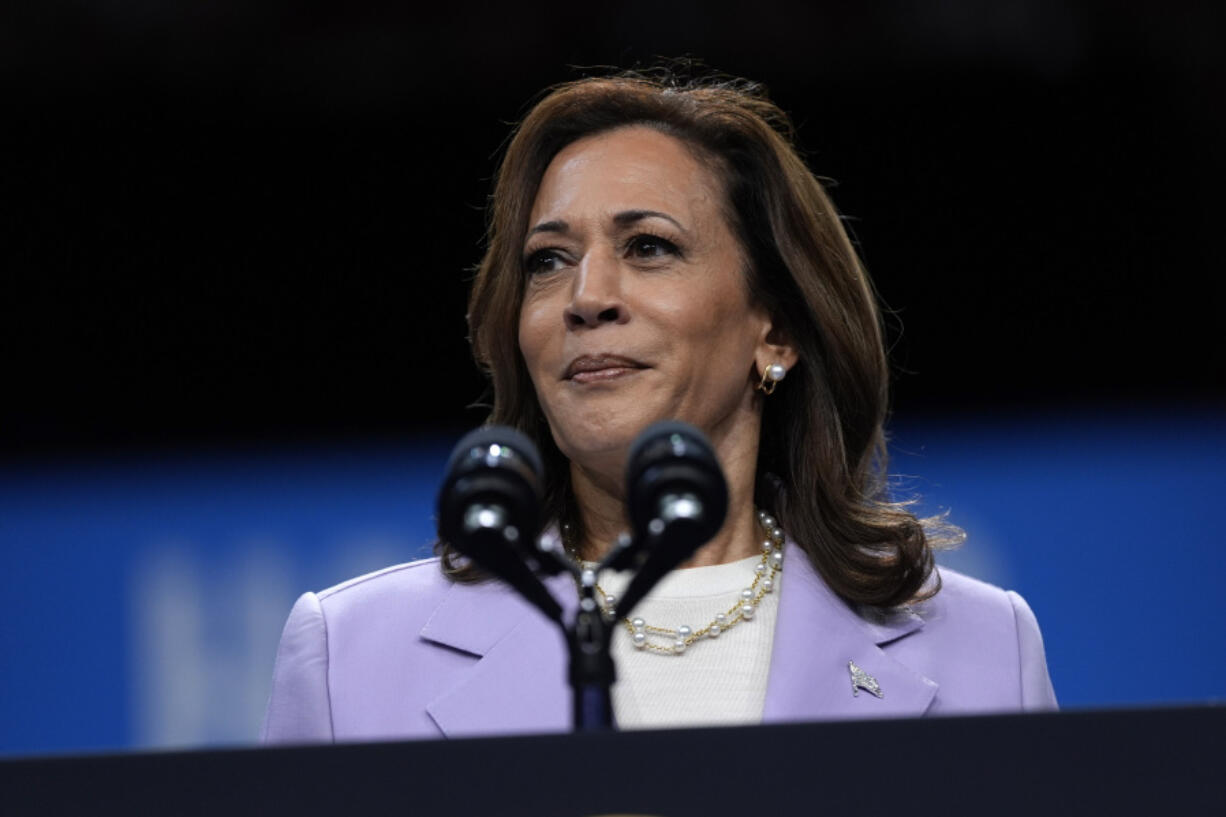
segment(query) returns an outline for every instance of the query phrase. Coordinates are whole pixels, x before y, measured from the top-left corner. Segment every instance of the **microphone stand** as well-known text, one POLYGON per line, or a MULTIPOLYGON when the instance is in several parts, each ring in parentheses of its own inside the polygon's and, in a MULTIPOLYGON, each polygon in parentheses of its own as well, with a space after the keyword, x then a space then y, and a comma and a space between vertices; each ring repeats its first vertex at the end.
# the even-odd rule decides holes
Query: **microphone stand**
POLYGON ((599 572, 611 566, 622 566, 635 551, 634 542, 628 534, 623 534, 603 560, 594 567, 584 567, 559 549, 553 551, 543 539, 537 549, 549 558, 553 566, 571 572, 578 586, 579 603, 574 623, 568 628, 560 618, 555 619, 563 630, 569 653, 568 679, 572 688, 573 729, 577 732, 599 732, 616 730, 610 689, 616 680, 616 669, 611 654, 611 639, 617 624, 617 617, 607 617, 596 597, 599 572))
POLYGON ((611 688, 616 679, 616 672, 611 653, 611 638, 616 622, 607 620, 595 597, 595 571, 589 569, 582 571, 579 607, 574 624, 566 633, 570 656, 569 679, 573 693, 573 727, 576 732, 594 732, 615 730, 615 725, 611 697, 611 688))

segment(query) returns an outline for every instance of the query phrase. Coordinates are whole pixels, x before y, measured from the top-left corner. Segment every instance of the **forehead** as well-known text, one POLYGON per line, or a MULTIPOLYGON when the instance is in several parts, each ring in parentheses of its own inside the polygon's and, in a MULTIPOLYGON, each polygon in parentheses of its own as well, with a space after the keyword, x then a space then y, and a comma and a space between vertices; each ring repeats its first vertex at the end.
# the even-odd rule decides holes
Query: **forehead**
POLYGON ((542 178, 531 213, 532 223, 551 218, 563 218, 568 214, 582 216, 636 209, 662 210, 678 217, 689 216, 694 220, 703 220, 720 212, 722 203, 722 184, 708 164, 701 162, 690 147, 679 139, 648 126, 629 126, 579 139, 555 155, 542 178))

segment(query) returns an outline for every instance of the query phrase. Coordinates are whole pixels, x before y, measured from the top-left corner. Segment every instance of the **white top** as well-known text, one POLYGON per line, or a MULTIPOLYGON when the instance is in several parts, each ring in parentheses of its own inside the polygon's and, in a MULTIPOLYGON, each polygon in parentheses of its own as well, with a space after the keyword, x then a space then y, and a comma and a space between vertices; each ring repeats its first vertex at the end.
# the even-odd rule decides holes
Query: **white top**
MULTIPOLYGON (((784 570, 776 574, 776 589, 763 597, 752 620, 742 621, 717 637, 699 639, 680 655, 668 655, 635 648, 624 622, 618 623, 611 646, 619 677, 612 692, 614 712, 619 729, 755 724, 761 722, 778 608, 779 589, 784 570)), ((696 631, 708 626, 718 613, 725 613, 738 603, 740 591, 751 585, 759 555, 732 563, 671 571, 630 614, 644 619, 647 625, 674 629, 686 624, 696 631)), ((601 590, 620 596, 633 574, 606 572, 599 577, 601 590)))

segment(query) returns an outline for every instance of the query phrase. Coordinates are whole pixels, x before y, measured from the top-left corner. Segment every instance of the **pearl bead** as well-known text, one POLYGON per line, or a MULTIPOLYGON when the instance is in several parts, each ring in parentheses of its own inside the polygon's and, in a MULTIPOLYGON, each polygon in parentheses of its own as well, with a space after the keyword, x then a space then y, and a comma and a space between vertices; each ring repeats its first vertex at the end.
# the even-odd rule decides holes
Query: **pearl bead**
POLYGON ((775 363, 767 367, 766 374, 768 379, 777 382, 783 380, 787 373, 786 369, 782 364, 775 363))
POLYGON ((726 627, 727 623, 727 617, 725 613, 721 613, 716 615, 715 620, 717 626, 722 627, 726 627))
POLYGON ((606 607, 610 608, 614 608, 616 605, 617 597, 611 594, 607 594, 604 598, 605 603, 606 607))
POLYGON ((744 588, 740 593, 741 598, 745 601, 749 601, 753 599, 754 595, 754 591, 750 588, 744 588))
POLYGON ((767 566, 762 563, 758 563, 754 568, 754 573, 758 575, 764 574, 767 570, 767 566))
POLYGON ((635 617, 631 623, 633 628, 637 631, 642 631, 645 627, 645 620, 640 617, 635 617))
POLYGON ((770 530, 776 527, 776 520, 771 516, 765 513, 761 518, 762 525, 765 529, 770 530))
POLYGON ((784 533, 782 529, 778 527, 771 528, 770 534, 771 538, 777 542, 781 542, 784 538, 784 533))
POLYGON ((708 638, 717 638, 721 634, 722 630, 720 626, 716 625, 711 625, 708 631, 708 638))
POLYGON ((762 581, 761 586, 764 591, 768 593, 772 592, 774 588, 774 584, 773 579, 767 578, 762 581))
POLYGON ((770 539, 767 539, 762 542, 762 550, 769 552, 775 545, 774 541, 770 539))
POLYGON ((772 568, 777 569, 781 569, 783 562, 783 552, 777 550, 772 552, 769 558, 772 568))
POLYGON ((632 637, 632 641, 635 648, 642 649, 646 644, 647 637, 645 633, 641 631, 636 631, 632 637))
POLYGON ((673 643, 673 651, 678 654, 683 653, 687 646, 686 641, 679 639, 673 643))
POLYGON ((677 634, 679 639, 688 639, 692 634, 692 627, 685 625, 683 625, 677 628, 677 634))
POLYGON ((744 603, 740 609, 741 615, 743 619, 750 620, 753 618, 755 611, 754 605, 749 603, 744 603))

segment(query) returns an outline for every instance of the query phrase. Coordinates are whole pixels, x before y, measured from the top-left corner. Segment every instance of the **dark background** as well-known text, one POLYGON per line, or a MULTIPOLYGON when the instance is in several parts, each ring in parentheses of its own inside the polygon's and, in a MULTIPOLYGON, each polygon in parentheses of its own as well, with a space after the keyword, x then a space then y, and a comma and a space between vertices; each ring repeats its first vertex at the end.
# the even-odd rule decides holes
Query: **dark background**
POLYGON ((251 441, 374 437, 478 424, 482 383, 469 359, 463 318, 469 271, 481 256, 482 212, 500 143, 540 89, 585 73, 569 66, 649 64, 658 55, 696 55, 715 68, 761 81, 797 122, 803 148, 817 174, 830 179, 886 304, 897 371, 895 406, 899 416, 1180 404, 1219 409, 1226 394, 1226 360, 1220 319, 1226 80, 1221 3, 889 2, 850 4, 548 4, 257 3, 162 4, 93 0, 18 11, 0 30, 0 84, 4 101, 2 177, 4 397, 0 398, 0 444, 8 458, 251 441))

